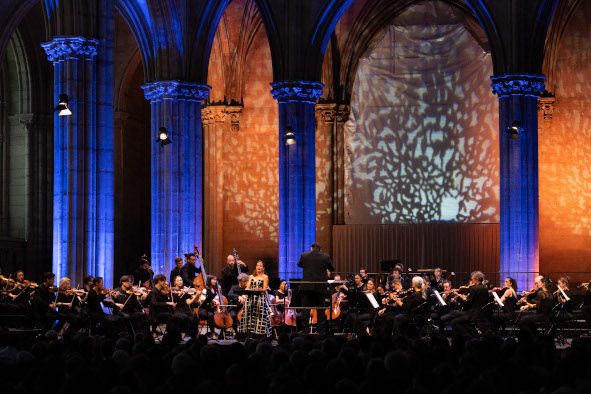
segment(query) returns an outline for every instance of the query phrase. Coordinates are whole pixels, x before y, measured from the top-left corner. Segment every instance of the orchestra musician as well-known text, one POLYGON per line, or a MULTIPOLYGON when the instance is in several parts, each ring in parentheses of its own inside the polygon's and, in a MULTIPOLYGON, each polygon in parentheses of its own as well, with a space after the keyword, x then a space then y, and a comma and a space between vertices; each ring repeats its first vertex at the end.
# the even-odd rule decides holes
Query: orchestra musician
POLYGON ((255 267, 254 273, 250 275, 246 286, 247 290, 254 290, 258 291, 248 295, 244 307, 244 312, 243 317, 238 326, 238 332, 244 334, 269 337, 272 335, 272 328, 270 318, 269 298, 267 294, 269 278, 265 273, 265 268, 262 260, 258 260, 255 267))
MULTIPOLYGON (((298 262, 298 267, 303 268, 303 281, 312 282, 325 282, 329 277, 329 273, 335 270, 329 255, 321 251, 321 246, 315 242, 310 246, 310 251, 302 253, 298 262)), ((317 284, 303 284, 300 286, 301 298, 301 304, 303 307, 315 307, 322 306, 324 302, 326 290, 326 285, 319 283, 317 284)), ((301 314, 301 324, 303 332, 308 332, 310 321, 310 309, 304 308, 301 314)), ((317 327, 322 327, 326 319, 326 315, 322 312, 317 314, 317 327)))
POLYGON ((182 278, 184 286, 188 287, 192 286, 194 278, 201 274, 201 267, 196 267, 196 255, 193 253, 185 253, 185 263, 180 269, 180 275, 182 278))
POLYGON ((359 271, 359 274, 364 285, 367 284, 368 280, 370 280, 369 276, 368 276, 365 268, 361 268, 359 271))
POLYGON ((500 289, 493 289, 493 291, 497 292, 501 301, 504 305, 498 313, 493 314, 492 318, 494 327, 498 328, 506 326, 507 322, 514 321, 516 316, 517 296, 517 283, 515 279, 511 277, 506 277, 504 280, 504 287, 500 289))
POLYGON ((441 293, 444 291, 443 286, 444 280, 442 276, 442 272, 441 268, 437 267, 438 268, 435 268, 433 272, 433 276, 430 281, 429 284, 430 288, 435 289, 441 293))
POLYGON ((111 310, 109 314, 106 314, 110 310, 104 308, 116 308, 115 302, 111 297, 116 297, 119 293, 110 291, 104 288, 104 282, 102 277, 94 277, 92 289, 89 292, 86 301, 87 312, 91 322, 91 329, 98 329, 106 334, 115 335, 119 330, 119 317, 113 314, 111 310))
POLYGON ((221 275, 221 283, 222 289, 225 293, 229 293, 231 287, 238 284, 238 265, 240 268, 241 273, 248 273, 249 269, 247 265, 241 260, 236 261, 235 256, 231 254, 227 256, 227 264, 223 269, 221 275))
POLYGON ((134 276, 135 280, 140 282, 141 286, 148 287, 148 283, 152 285, 153 281, 154 273, 146 255, 144 254, 140 259, 138 268, 136 270, 133 276, 134 276))
POLYGON ((174 279, 174 285, 171 289, 171 298, 173 303, 175 304, 173 316, 176 321, 183 327, 185 332, 191 337, 195 337, 198 330, 198 322, 192 310, 192 305, 199 297, 195 288, 191 287, 185 287, 183 278, 178 274, 174 279))
POLYGON ((245 273, 241 273, 238 277, 238 284, 233 285, 228 293, 228 299, 230 303, 236 306, 230 308, 229 313, 233 320, 233 328, 235 332, 238 332, 239 313, 243 310, 246 300, 247 296, 238 293, 246 289, 249 279, 249 275, 245 273))
POLYGON ((519 328, 528 332, 533 335, 537 335, 536 323, 540 322, 549 321, 552 314, 553 304, 553 299, 552 295, 548 289, 548 282, 546 278, 542 276, 537 276, 534 281, 535 288, 529 293, 534 293, 535 295, 530 301, 527 297, 523 297, 519 301, 520 304, 522 299, 526 300, 520 308, 522 314, 520 318, 519 328))
POLYGON ((408 282, 408 279, 402 275, 402 269, 397 265, 392 271, 392 272, 388 277, 387 282, 387 286, 391 291, 392 289, 392 282, 395 280, 399 280, 401 283, 403 290, 409 289, 410 285, 408 282))
POLYGON ((144 311, 143 305, 141 303, 142 299, 146 299, 149 294, 146 289, 133 287, 133 277, 130 275, 125 275, 120 278, 120 287, 115 289, 115 294, 112 298, 118 311, 119 316, 131 326, 134 331, 139 331, 147 326, 147 317, 144 311))
POLYGON ((221 302, 217 300, 217 290, 218 284, 216 276, 208 276, 205 287, 202 291, 199 300, 200 305, 199 308, 199 319, 207 321, 209 329, 209 337, 212 339, 217 339, 218 337, 215 331, 214 313, 217 305, 221 302))
POLYGON ((82 320, 80 314, 80 310, 81 302, 79 298, 79 292, 71 288, 71 279, 65 277, 60 280, 58 287, 58 292, 56 300, 56 306, 59 318, 59 324, 56 330, 63 328, 65 329, 69 327, 74 330, 79 329, 82 325, 82 320))
POLYGON ((566 277, 560 277, 557 281, 557 290, 553 294, 555 305, 555 317, 556 321, 560 321, 571 320, 573 317, 572 313, 573 301, 573 297, 572 293, 569 288, 569 279, 566 277))
MULTIPOLYGON (((408 290, 403 297, 397 296, 403 293, 397 290, 397 294, 394 294, 391 299, 393 303, 389 310, 384 313, 381 324, 381 335, 389 336, 392 332, 405 333, 407 332, 409 322, 418 312, 420 307, 427 299, 427 287, 423 278, 419 276, 412 277, 412 288, 408 290)), ((401 289, 402 285, 400 280, 393 280, 392 286, 401 289)))
POLYGON ((52 328, 54 322, 58 316, 56 312, 56 289, 54 285, 55 283, 55 273, 47 272, 42 275, 42 282, 35 293, 35 298, 34 303, 35 313, 38 323, 43 329, 48 330, 52 328))
POLYGON ((176 304, 172 300, 169 286, 164 275, 160 274, 154 276, 154 286, 148 297, 148 302, 150 309, 150 320, 158 324, 166 324, 167 328, 167 331, 178 328, 173 315, 176 304))
POLYGON ((173 283, 176 277, 181 275, 180 271, 183 265, 183 260, 182 258, 177 256, 175 259, 175 267, 171 270, 169 278, 170 283, 173 283))
POLYGON ((354 284, 353 289, 354 291, 358 291, 360 292, 365 291, 366 287, 362 277, 360 274, 355 274, 354 277, 354 284))
POLYGON ((488 318, 487 313, 484 308, 489 302, 490 299, 488 289, 483 283, 485 279, 484 274, 480 271, 475 271, 471 273, 471 276, 468 295, 460 294, 458 296, 463 305, 463 310, 460 315, 454 318, 451 323, 454 335, 461 336, 468 336, 471 331, 469 324, 481 320, 488 318))

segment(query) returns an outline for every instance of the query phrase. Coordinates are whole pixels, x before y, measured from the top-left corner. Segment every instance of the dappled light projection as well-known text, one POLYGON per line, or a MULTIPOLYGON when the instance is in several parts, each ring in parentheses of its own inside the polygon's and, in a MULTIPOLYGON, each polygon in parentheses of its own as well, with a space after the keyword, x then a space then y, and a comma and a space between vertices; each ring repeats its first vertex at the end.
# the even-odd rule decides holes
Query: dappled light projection
MULTIPOLYGON (((589 111, 591 92, 591 27, 588 22, 591 15, 591 2, 580 2, 578 9, 574 12, 560 43, 555 71, 556 79, 556 103, 551 120, 539 120, 539 184, 540 206, 540 268, 546 272, 588 271, 591 257, 591 169, 589 165, 591 161, 591 115, 589 111)), ((572 278, 577 275, 569 274, 572 278)))
POLYGON ((471 222, 499 222, 498 141, 498 105, 496 97, 491 93, 490 78, 493 72, 490 54, 485 53, 462 24, 458 10, 439 2, 427 2, 408 8, 385 29, 360 61, 353 89, 350 120, 345 124, 346 158, 346 221, 351 224, 372 223, 396 223, 442 221, 471 222))

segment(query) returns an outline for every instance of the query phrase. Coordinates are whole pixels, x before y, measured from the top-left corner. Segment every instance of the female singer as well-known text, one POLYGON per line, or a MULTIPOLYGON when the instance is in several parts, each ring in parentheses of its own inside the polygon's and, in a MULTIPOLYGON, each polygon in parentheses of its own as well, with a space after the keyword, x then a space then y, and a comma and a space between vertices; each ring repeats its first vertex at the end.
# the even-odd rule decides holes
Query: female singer
POLYGON ((255 272, 249 278, 247 285, 247 290, 258 290, 263 292, 254 292, 248 296, 244 308, 244 316, 238 327, 238 333, 248 333, 256 335, 263 335, 269 338, 272 334, 272 330, 269 313, 269 301, 266 293, 268 288, 268 277, 264 272, 264 263, 259 259, 256 264, 255 272))

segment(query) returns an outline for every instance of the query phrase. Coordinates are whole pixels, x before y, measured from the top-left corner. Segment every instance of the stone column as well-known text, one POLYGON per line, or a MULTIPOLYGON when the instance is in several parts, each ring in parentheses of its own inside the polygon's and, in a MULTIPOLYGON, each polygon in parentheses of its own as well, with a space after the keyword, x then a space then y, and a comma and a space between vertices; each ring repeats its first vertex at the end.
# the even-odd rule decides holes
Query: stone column
POLYGON ((54 98, 63 93, 67 94, 72 115, 59 117, 56 111, 54 115, 54 182, 53 205, 53 270, 58 278, 68 276, 77 284, 85 275, 102 276, 107 286, 112 285, 113 247, 113 128, 107 124, 113 119, 104 119, 104 103, 112 103, 112 97, 100 96, 101 104, 97 100, 97 88, 105 82, 98 79, 105 72, 98 70, 96 57, 100 42, 94 38, 74 37, 57 37, 42 45, 54 68, 54 98))
POLYGON ((235 133, 238 139, 240 117, 242 110, 242 106, 219 105, 210 105, 202 109, 201 113, 204 131, 205 165, 204 215, 204 256, 207 263, 207 269, 213 272, 219 272, 225 264, 225 259, 223 247, 224 221, 224 198, 223 189, 224 185, 223 162, 224 133, 235 133))
POLYGON ((317 224, 317 240, 326 252, 331 253, 332 249, 332 225, 345 223, 344 206, 344 124, 348 118, 350 109, 348 105, 332 103, 322 103, 316 105, 316 182, 317 188, 316 192, 317 224))
POLYGON ((511 276, 517 279, 519 288, 530 288, 534 278, 539 269, 539 219, 538 186, 538 98, 544 89, 544 75, 504 74, 492 77, 492 91, 499 96, 500 150, 500 268, 502 276, 511 276), (509 135, 508 131, 515 121, 520 125, 517 137, 509 135))
POLYGON ((202 84, 174 81, 151 82, 143 86, 146 99, 151 103, 151 241, 151 262, 156 272, 168 275, 176 257, 192 251, 195 244, 202 249, 203 205, 203 139, 201 119, 201 101, 209 96, 210 87, 202 84), (158 131, 161 126, 166 128, 172 141, 169 145, 161 146, 157 140, 158 131))
POLYGON ((279 234, 278 272, 281 278, 299 277, 302 271, 296 266, 302 252, 309 250, 311 244, 316 241, 316 190, 315 161, 315 103, 322 93, 322 84, 318 82, 302 81, 284 81, 272 83, 272 95, 278 101, 279 109, 279 234), (296 144, 285 146, 285 132, 287 127, 291 127, 295 132, 296 144))

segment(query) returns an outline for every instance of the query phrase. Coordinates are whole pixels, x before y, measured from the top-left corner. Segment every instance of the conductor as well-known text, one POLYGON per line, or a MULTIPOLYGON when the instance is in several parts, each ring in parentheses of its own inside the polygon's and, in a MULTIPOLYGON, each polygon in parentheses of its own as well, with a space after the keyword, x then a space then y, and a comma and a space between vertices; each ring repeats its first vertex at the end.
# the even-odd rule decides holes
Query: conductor
MULTIPOLYGON (((331 271, 335 271, 328 254, 321 252, 321 246, 317 243, 312 243, 310 252, 303 252, 297 265, 303 269, 303 281, 316 282, 326 282, 329 277, 331 271)), ((300 288, 302 307, 314 307, 323 306, 327 288, 327 285, 322 283, 314 284, 307 284, 303 283, 300 288)), ((303 309, 301 314, 302 318, 302 327, 305 332, 309 329, 310 309, 303 309)), ((327 319, 323 310, 317 310, 317 319, 318 327, 322 327, 321 323, 327 319)))

